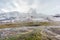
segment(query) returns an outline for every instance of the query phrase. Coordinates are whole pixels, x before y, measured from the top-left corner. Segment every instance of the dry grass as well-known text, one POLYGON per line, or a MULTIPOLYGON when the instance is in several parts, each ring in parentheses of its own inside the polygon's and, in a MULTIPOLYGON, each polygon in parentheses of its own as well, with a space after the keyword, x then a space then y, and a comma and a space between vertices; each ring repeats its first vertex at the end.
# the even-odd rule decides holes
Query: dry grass
POLYGON ((41 40, 42 38, 42 36, 40 32, 42 32, 40 30, 36 31, 37 30, 30 32, 26 34, 20 34, 19 36, 9 37, 11 38, 6 38, 3 40, 41 40))
POLYGON ((27 26, 48 26, 53 25, 49 22, 28 22, 24 24, 27 26))
POLYGON ((28 26, 51 26, 55 25, 54 22, 25 22, 17 23, 16 21, 16 23, 4 24, 1 25, 0 23, 0 28, 5 28, 16 27, 28 26))
POLYGON ((0 28, 7 28, 19 26, 16 24, 2 24, 4 25, 0 25, 0 28))
POLYGON ((45 36, 43 36, 44 34, 42 36, 41 31, 40 29, 35 29, 35 30, 26 34, 20 34, 20 35, 7 38, 3 39, 6 40, 51 40, 45 36))

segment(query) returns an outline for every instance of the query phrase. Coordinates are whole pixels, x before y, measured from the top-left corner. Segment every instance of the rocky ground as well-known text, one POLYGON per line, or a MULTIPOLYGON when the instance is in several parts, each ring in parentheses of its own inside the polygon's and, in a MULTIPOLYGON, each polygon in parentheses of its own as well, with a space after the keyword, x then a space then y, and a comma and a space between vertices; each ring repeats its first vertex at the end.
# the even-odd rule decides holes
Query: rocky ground
POLYGON ((25 34, 26 33, 31 32, 35 29, 37 28, 35 27, 18 27, 16 28, 6 28, 0 29, 0 38, 4 38, 13 36, 21 34, 25 34))
MULTIPOLYGON (((4 28, 0 29, 0 38, 3 38, 1 39, 6 38, 18 35, 23 34, 28 34, 26 33, 32 32, 37 29, 38 30, 40 29, 42 31, 40 31, 42 35, 42 40, 60 40, 60 34, 59 36, 60 32, 60 26, 27 26, 29 27, 23 26, 24 27, 20 27, 10 28, 4 28)), ((38 33, 39 33, 40 32, 38 32, 38 33)), ((27 35, 25 35, 25 36, 26 36, 27 35)))
POLYGON ((46 37, 50 38, 52 40, 60 40, 60 26, 51 26, 49 27, 48 27, 43 31, 46 35, 46 37))

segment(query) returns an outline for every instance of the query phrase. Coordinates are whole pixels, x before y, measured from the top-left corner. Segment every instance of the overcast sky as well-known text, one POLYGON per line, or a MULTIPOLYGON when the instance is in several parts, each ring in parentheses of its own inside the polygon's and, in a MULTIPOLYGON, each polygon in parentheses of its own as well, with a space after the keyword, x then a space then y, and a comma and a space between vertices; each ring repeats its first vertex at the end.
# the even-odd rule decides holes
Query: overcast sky
POLYGON ((60 0, 0 0, 0 12, 4 12, 13 11, 26 12, 28 12, 29 9, 32 8, 37 10, 37 12, 45 14, 49 14, 50 15, 60 13, 60 0))

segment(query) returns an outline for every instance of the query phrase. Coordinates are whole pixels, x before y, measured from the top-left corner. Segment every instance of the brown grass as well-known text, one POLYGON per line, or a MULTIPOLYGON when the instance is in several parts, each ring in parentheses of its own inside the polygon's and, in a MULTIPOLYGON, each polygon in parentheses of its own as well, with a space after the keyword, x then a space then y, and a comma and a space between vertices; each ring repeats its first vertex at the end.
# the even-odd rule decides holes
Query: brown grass
POLYGON ((20 23, 15 23, 3 24, 1 25, 0 23, 0 28, 5 28, 16 27, 28 26, 48 26, 53 25, 49 22, 24 22, 20 23))

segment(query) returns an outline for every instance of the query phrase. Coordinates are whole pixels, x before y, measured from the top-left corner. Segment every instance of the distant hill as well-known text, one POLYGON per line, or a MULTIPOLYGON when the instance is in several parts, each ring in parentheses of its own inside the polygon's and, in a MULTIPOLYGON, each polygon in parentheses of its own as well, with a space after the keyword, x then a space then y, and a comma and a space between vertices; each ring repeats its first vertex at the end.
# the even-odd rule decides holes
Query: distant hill
POLYGON ((47 20, 49 19, 45 19, 50 16, 46 15, 45 15, 41 13, 37 13, 36 10, 30 10, 30 12, 26 13, 21 13, 17 11, 10 12, 0 13, 0 21, 9 20, 20 20, 24 21, 29 19, 33 19, 40 20, 38 19, 42 20, 40 19, 47 20))

